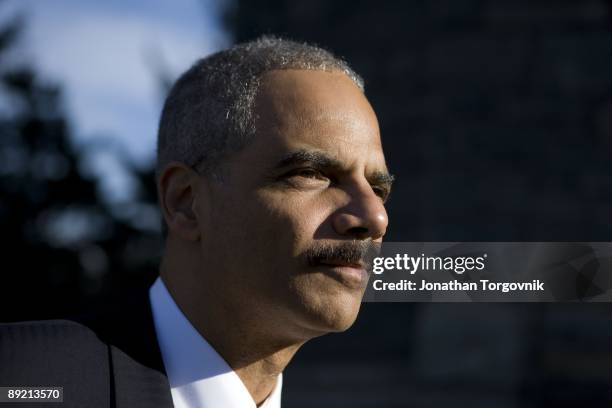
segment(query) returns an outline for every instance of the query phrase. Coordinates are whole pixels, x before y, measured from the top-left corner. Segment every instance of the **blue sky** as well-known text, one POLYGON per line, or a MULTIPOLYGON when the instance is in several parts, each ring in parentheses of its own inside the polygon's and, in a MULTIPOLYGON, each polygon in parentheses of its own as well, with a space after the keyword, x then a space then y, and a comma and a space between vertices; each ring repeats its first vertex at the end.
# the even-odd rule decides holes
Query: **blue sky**
POLYGON ((64 91, 66 107, 72 123, 76 143, 102 138, 110 138, 121 147, 131 160, 138 164, 148 164, 154 159, 156 130, 163 97, 157 74, 160 67, 174 79, 197 59, 230 44, 231 39, 222 26, 220 16, 223 3, 219 0, 7 0, 1 10, 2 18, 19 13, 25 16, 26 26, 20 47, 20 58, 33 63, 44 78, 60 84, 64 91))

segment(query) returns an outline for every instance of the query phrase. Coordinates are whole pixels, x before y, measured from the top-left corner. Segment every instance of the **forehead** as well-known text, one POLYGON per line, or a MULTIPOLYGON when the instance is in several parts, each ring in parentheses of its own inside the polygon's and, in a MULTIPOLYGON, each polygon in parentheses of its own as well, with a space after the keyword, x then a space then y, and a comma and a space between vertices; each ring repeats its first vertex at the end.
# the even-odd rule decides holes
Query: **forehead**
POLYGON ((262 77, 254 108, 256 116, 257 135, 254 142, 266 146, 268 150, 314 149, 326 151, 344 161, 359 159, 366 162, 371 162, 378 167, 385 167, 377 119, 373 109, 364 95, 348 76, 339 71, 293 70, 278 70, 268 72, 262 77))

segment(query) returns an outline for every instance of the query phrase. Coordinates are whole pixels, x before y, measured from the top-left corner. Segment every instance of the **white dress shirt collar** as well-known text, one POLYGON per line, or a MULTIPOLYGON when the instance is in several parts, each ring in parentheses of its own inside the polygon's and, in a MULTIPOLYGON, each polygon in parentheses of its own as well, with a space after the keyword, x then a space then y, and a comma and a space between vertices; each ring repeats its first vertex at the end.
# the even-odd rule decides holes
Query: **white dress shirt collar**
MULTIPOLYGON (((209 408, 255 408, 256 404, 240 378, 206 340, 196 330, 178 307, 159 276, 149 291, 150 300, 155 328, 175 408, 190 408, 194 407, 209 408)), ((260 407, 265 408, 280 408, 282 383, 282 374, 281 374, 273 391, 260 407)))

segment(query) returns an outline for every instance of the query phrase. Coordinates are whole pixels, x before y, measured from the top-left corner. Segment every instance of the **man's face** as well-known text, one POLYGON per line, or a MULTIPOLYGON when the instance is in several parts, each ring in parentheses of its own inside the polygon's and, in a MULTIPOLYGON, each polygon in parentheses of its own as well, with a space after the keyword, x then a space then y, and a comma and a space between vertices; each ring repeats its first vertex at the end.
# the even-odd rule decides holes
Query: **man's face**
POLYGON ((368 101, 352 81, 344 73, 301 70, 279 70, 264 74, 255 103, 257 135, 243 150, 231 156, 221 170, 222 182, 206 183, 207 202, 196 207, 201 229, 202 273, 212 273, 221 297, 234 299, 232 307, 257 315, 268 328, 271 324, 292 339, 304 339, 328 332, 346 330, 356 318, 367 281, 367 275, 360 264, 359 243, 380 243, 388 223, 383 201, 390 188, 376 117, 368 101))

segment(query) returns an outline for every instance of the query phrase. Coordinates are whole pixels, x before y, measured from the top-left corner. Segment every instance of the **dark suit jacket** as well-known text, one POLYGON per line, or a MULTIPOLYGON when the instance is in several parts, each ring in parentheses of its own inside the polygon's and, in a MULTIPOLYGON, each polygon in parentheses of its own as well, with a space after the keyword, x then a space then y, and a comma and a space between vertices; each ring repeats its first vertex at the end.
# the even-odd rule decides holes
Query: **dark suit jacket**
MULTIPOLYGON (((0 386, 63 386, 63 403, 32 404, 39 407, 117 408, 172 407, 172 400, 154 328, 147 292, 143 291, 127 300, 114 305, 102 315, 87 315, 76 318, 79 322, 68 320, 53 320, 0 324, 0 386)), ((31 404, 16 403, 10 405, 23 408, 31 404)), ((9 404, 0 403, 3 408, 9 404)))

